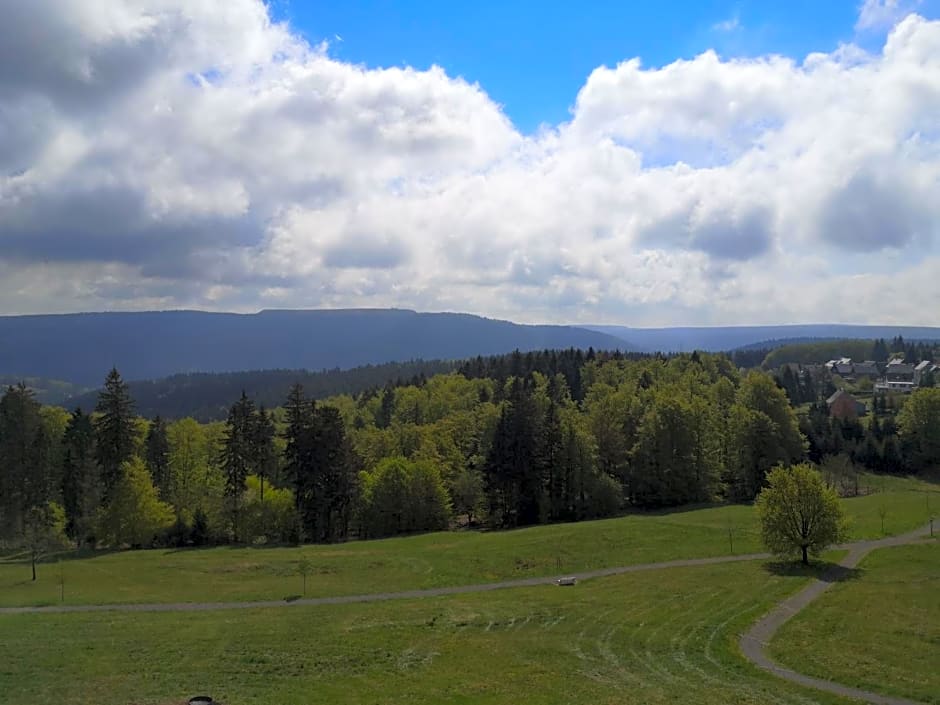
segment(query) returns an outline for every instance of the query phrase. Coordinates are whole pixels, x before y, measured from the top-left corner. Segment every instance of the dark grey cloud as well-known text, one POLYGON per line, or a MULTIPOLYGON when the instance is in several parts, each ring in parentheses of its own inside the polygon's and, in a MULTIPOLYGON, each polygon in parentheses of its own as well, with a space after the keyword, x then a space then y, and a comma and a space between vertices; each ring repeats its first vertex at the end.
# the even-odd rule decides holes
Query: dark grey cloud
POLYGON ((700 251, 719 260, 742 261, 753 259, 767 253, 773 243, 773 219, 771 211, 767 207, 755 206, 736 212, 732 203, 724 209, 714 209, 706 216, 697 218, 693 215, 696 207, 690 206, 676 210, 659 218, 640 230, 639 241, 647 247, 658 249, 680 248, 700 251))
MULTIPOLYGON (((139 29, 133 33, 107 30, 108 12, 103 8, 53 0, 10 0, 3 3, 0 25, 0 99, 9 100, 18 96, 43 95, 67 111, 98 112, 109 102, 137 88, 152 73, 165 64, 178 35, 186 29, 180 13, 168 11, 150 15, 151 23, 138 22, 139 29), (96 35, 82 31, 88 23, 102 25, 96 35), (89 20, 89 13, 100 13, 99 20, 89 20)), ((117 5, 111 11, 127 10, 117 5)))
POLYGON ((689 247, 699 250, 719 260, 733 260, 740 261, 752 259, 765 254, 769 249, 773 240, 772 221, 771 213, 767 209, 753 208, 741 214, 723 213, 691 228, 688 243, 689 247))
POLYGON ((932 195, 912 192, 910 182, 899 174, 875 174, 870 171, 860 171, 852 176, 845 185, 834 190, 824 202, 819 221, 819 229, 822 237, 835 245, 850 251, 871 252, 886 248, 901 248, 919 239, 934 237, 940 229, 934 215, 940 200, 940 182, 935 183, 932 195))
POLYGON ((195 278, 206 275, 206 267, 199 262, 208 250, 255 247, 264 236, 264 222, 253 213, 231 217, 189 215, 153 217, 143 194, 127 186, 114 185, 41 194, 20 199, 15 207, 0 208, 0 247, 4 258, 23 261, 64 262, 113 262, 139 266, 143 274, 150 276, 195 278))

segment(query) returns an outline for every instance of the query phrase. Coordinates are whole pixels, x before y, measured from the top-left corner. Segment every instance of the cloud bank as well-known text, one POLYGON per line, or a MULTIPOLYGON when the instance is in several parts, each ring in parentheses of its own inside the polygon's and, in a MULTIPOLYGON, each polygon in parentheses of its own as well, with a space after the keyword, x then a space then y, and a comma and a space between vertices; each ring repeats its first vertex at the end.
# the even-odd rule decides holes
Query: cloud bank
MULTIPOLYGON (((776 56, 728 60, 711 52, 659 68, 646 68, 636 59, 594 70, 574 99, 569 122, 522 135, 482 88, 440 70, 370 69, 338 61, 272 18, 260 0, 114 0, 104 6, 76 0, 35 0, 5 4, 0 33, 0 313, 192 307, 231 311, 283 307, 391 306, 466 311, 523 321, 618 322, 641 325, 818 321, 929 324, 940 287, 940 24, 910 14, 892 27, 880 52, 868 54, 852 44, 797 60, 776 56)), ((890 11, 896 2, 865 2, 890 11)))

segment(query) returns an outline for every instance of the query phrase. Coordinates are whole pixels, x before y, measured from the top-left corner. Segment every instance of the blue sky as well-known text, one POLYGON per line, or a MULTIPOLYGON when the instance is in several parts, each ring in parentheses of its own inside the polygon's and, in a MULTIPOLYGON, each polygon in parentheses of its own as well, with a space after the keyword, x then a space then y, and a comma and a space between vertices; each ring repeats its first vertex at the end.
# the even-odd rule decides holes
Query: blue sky
MULTIPOLYGON (((570 118, 569 110, 591 70, 602 65, 613 66, 626 59, 640 57, 645 67, 658 67, 682 58, 689 59, 711 48, 724 57, 756 56, 773 53, 801 59, 811 52, 830 52, 846 41, 877 50, 884 33, 854 30, 860 7, 859 0, 676 0, 666 3, 628 1, 583 3, 519 0, 512 2, 444 2, 428 0, 312 0, 273 0, 272 14, 287 21, 313 43, 330 42, 330 56, 372 68, 407 65, 424 70, 436 63, 450 74, 478 83, 503 108, 519 129, 530 133, 542 123, 555 124, 570 118)), ((922 16, 937 17, 938 0, 910 3, 922 16)))

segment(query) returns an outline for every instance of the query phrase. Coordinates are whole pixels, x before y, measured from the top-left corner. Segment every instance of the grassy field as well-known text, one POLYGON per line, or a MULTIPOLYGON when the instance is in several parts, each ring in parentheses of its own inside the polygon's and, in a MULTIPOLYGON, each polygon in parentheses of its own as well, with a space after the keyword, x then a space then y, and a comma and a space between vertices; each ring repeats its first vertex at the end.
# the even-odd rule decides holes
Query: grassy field
MULTIPOLYGON (((730 527, 735 554, 761 551, 755 512, 751 506, 735 505, 658 514, 637 514, 609 520, 536 527, 506 532, 448 532, 378 541, 352 542, 342 545, 289 548, 229 548, 119 552, 40 565, 38 582, 31 583, 28 564, 0 561, 0 606, 57 604, 60 600, 60 581, 65 581, 65 604, 227 601, 278 599, 303 592, 297 564, 304 559, 311 563, 306 595, 311 597, 439 587, 554 574, 612 566, 731 554, 730 527)), ((884 532, 899 533, 924 525, 928 517, 927 490, 932 490, 933 509, 940 509, 940 487, 902 478, 868 478, 863 479, 863 486, 877 491, 866 496, 844 500, 853 538, 870 538, 882 535, 880 508, 885 509, 884 532)))
POLYGON ((926 545, 915 545, 875 551, 862 561, 860 578, 838 584, 781 629, 771 645, 771 652, 780 662, 801 672, 880 692, 907 697, 925 703, 940 703, 940 542, 926 545))
POLYGON ((739 657, 737 635, 769 607, 807 582, 806 576, 776 572, 760 562, 689 568, 679 568, 592 580, 573 587, 520 588, 492 593, 369 604, 223 612, 26 615, 0 617, 0 704, 52 702, 62 705, 176 705, 190 695, 207 692, 228 705, 272 705, 423 703, 538 704, 670 703, 803 705, 846 702, 782 682, 756 669, 739 657))

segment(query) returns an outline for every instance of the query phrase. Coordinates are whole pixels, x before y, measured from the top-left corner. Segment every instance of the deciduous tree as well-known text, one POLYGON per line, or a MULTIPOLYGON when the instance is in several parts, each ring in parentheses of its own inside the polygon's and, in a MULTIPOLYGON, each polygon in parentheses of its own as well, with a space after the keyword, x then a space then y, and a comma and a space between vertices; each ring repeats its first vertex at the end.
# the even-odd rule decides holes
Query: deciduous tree
POLYGON ((827 547, 842 540, 845 535, 844 516, 835 491, 826 487, 818 471, 810 464, 799 464, 791 467, 779 467, 768 473, 766 486, 758 496, 756 504, 760 520, 763 543, 773 552, 780 555, 800 555, 803 563, 807 564, 810 556, 817 556, 827 547))
POLYGON ((37 581, 37 563, 47 552, 63 548, 67 545, 68 539, 65 533, 65 513, 61 506, 53 502, 49 502, 31 507, 27 510, 24 522, 23 543, 30 557, 32 580, 37 581))
POLYGON ((112 546, 128 545, 135 548, 149 546, 162 531, 170 527, 173 522, 173 512, 168 504, 160 500, 145 463, 139 457, 134 457, 123 464, 106 506, 99 517, 98 536, 112 546))
POLYGON ((903 452, 911 469, 918 473, 940 465, 940 388, 929 389, 920 389, 911 394, 898 415, 898 428, 903 452))

